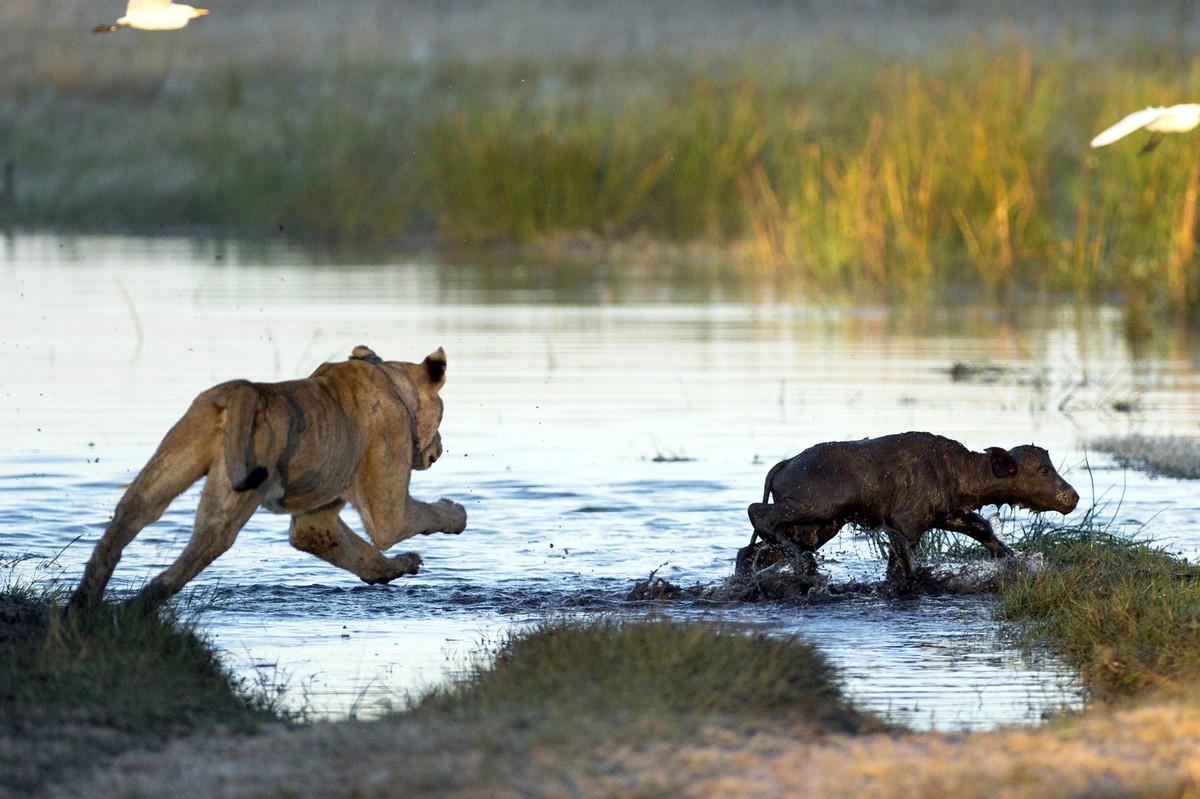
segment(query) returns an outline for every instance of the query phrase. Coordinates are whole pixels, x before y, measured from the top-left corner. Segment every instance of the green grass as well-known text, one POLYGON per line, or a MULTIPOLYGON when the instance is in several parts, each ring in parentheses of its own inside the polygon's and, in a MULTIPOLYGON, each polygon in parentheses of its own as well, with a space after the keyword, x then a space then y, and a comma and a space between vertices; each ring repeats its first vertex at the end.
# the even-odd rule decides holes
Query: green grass
POLYGON ((662 620, 627 621, 596 619, 583 621, 544 622, 529 630, 510 634, 487 662, 473 668, 460 682, 430 691, 417 705, 416 713, 447 713, 510 719, 515 723, 562 731, 564 723, 576 728, 580 719, 646 732, 662 732, 662 728, 687 730, 703 719, 730 718, 752 725, 755 719, 783 719, 814 729, 848 732, 881 725, 852 707, 843 695, 834 669, 815 648, 803 642, 707 624, 685 624, 662 620))
POLYGON ((219 660, 215 649, 195 631, 193 624, 167 609, 151 616, 118 604, 103 604, 85 618, 67 618, 60 609, 60 596, 17 585, 0 592, 0 761, 0 781, 13 790, 29 791, 52 777, 129 749, 160 746, 170 739, 190 733, 220 729, 250 732, 266 722, 285 719, 278 689, 239 682, 219 660))
MULTIPOLYGON (((379 41, 356 50, 247 45, 242 27, 210 21, 202 37, 80 38, 73 28, 46 33, 44 18, 19 7, 1 20, 20 44, 0 55, 9 101, 0 103, 0 155, 17 163, 17 204, 5 213, 21 224, 148 231, 170 228, 230 230, 253 235, 289 234, 352 243, 394 242, 416 236, 452 243, 534 243, 571 235, 717 245, 752 273, 818 288, 913 290, 966 285, 1002 295, 1016 289, 1123 293, 1142 319, 1159 307, 1188 311, 1198 298, 1192 230, 1200 170, 1194 135, 1169 136, 1151 156, 1138 157, 1139 136, 1093 152, 1090 136, 1133 109, 1185 100, 1200 93, 1200 63, 1136 39, 1118 42, 1062 34, 1053 41, 1026 35, 926 38, 917 52, 898 52, 842 41, 807 41, 792 48, 741 41, 705 53, 681 48, 611 54, 592 48, 524 56, 450 49, 420 63, 379 41)), ((316 12, 295 8, 289 26, 303 31, 316 12)))
POLYGON ((1152 542, 1110 532, 1099 521, 1094 510, 1080 523, 1064 528, 1034 525, 1016 546, 1024 552, 1041 552, 1046 562, 1039 572, 1001 581, 999 617, 1017 623, 1030 641, 1050 646, 1077 672, 1093 697, 1102 700, 1135 696, 1154 690, 1193 694, 1200 676, 1200 567, 1155 546, 1152 542))

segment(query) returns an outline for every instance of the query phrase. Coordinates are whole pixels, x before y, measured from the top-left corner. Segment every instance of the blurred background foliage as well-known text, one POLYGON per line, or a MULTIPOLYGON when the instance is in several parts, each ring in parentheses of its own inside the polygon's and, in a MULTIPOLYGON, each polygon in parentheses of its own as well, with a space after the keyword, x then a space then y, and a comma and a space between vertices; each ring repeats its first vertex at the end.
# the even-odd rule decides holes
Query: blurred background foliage
POLYGON ((1165 309, 1189 315, 1196 305, 1195 206, 1200 180, 1200 133, 1168 136, 1154 152, 1139 156, 1143 135, 1092 151, 1087 142, 1101 129, 1141 106, 1200 100, 1200 64, 1186 32, 1192 3, 983 3, 786 2, 511 0, 208 3, 213 13, 177 33, 90 34, 90 27, 121 13, 122 2, 7 0, 0 8, 0 159, 16 165, 6 222, 31 226, 140 232, 195 230, 250 236, 284 234, 346 244, 521 245, 601 240, 710 245, 746 269, 820 289, 966 287, 1003 295, 1025 289, 1121 295, 1142 311, 1165 309))

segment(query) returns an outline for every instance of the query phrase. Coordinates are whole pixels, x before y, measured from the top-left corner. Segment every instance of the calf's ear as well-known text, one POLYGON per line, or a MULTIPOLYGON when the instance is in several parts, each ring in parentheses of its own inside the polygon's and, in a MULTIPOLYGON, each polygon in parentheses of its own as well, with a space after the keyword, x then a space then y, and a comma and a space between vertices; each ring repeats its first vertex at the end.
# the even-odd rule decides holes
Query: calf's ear
POLYGON ((1007 450, 999 447, 990 447, 985 452, 989 456, 992 472, 998 478, 1012 477, 1018 472, 1018 466, 1017 462, 1007 450))

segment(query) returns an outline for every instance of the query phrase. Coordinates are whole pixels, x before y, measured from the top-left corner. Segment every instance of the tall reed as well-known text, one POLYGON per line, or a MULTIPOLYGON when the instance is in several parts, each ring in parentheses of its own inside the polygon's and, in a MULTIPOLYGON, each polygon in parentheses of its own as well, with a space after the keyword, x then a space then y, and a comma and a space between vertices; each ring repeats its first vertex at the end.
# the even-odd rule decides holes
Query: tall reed
POLYGON ((89 72, 69 47, 18 65, 32 76, 0 108, 0 152, 17 163, 17 204, 6 212, 15 222, 150 230, 179 225, 289 232, 355 242, 378 242, 418 233, 459 241, 528 243, 567 232, 716 243, 754 270, 813 288, 974 286, 1001 295, 1015 288, 1124 293, 1149 306, 1188 312, 1197 304, 1195 234, 1200 155, 1196 137, 1175 135, 1141 157, 1139 135, 1093 152, 1087 144, 1096 131, 1138 107, 1182 101, 1200 94, 1200 63, 1126 44, 1063 37, 1051 42, 1014 33, 927 43, 918 53, 885 52, 839 42, 793 49, 748 45, 708 55, 658 51, 612 57, 589 51, 569 55, 448 57, 417 63, 403 57, 339 58, 315 54, 270 60, 231 57, 222 69, 210 70, 198 55, 139 49, 118 81, 89 72))

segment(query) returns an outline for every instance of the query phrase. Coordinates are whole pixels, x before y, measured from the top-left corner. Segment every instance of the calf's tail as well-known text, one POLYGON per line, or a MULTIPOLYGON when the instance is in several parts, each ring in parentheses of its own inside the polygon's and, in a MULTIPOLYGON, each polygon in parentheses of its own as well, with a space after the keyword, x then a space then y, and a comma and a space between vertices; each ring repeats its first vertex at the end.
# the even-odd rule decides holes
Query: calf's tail
POLYGON ((770 469, 766 477, 764 485, 764 490, 762 502, 767 503, 770 498, 772 482, 777 473, 790 462, 785 460, 778 463, 770 469))
MULTIPOLYGON (((776 475, 789 461, 785 460, 778 463, 770 469, 765 479, 763 497, 762 502, 765 504, 769 502, 772 491, 771 488, 773 480, 776 475)), ((748 546, 752 546, 758 541, 758 530, 754 529, 748 546)))

